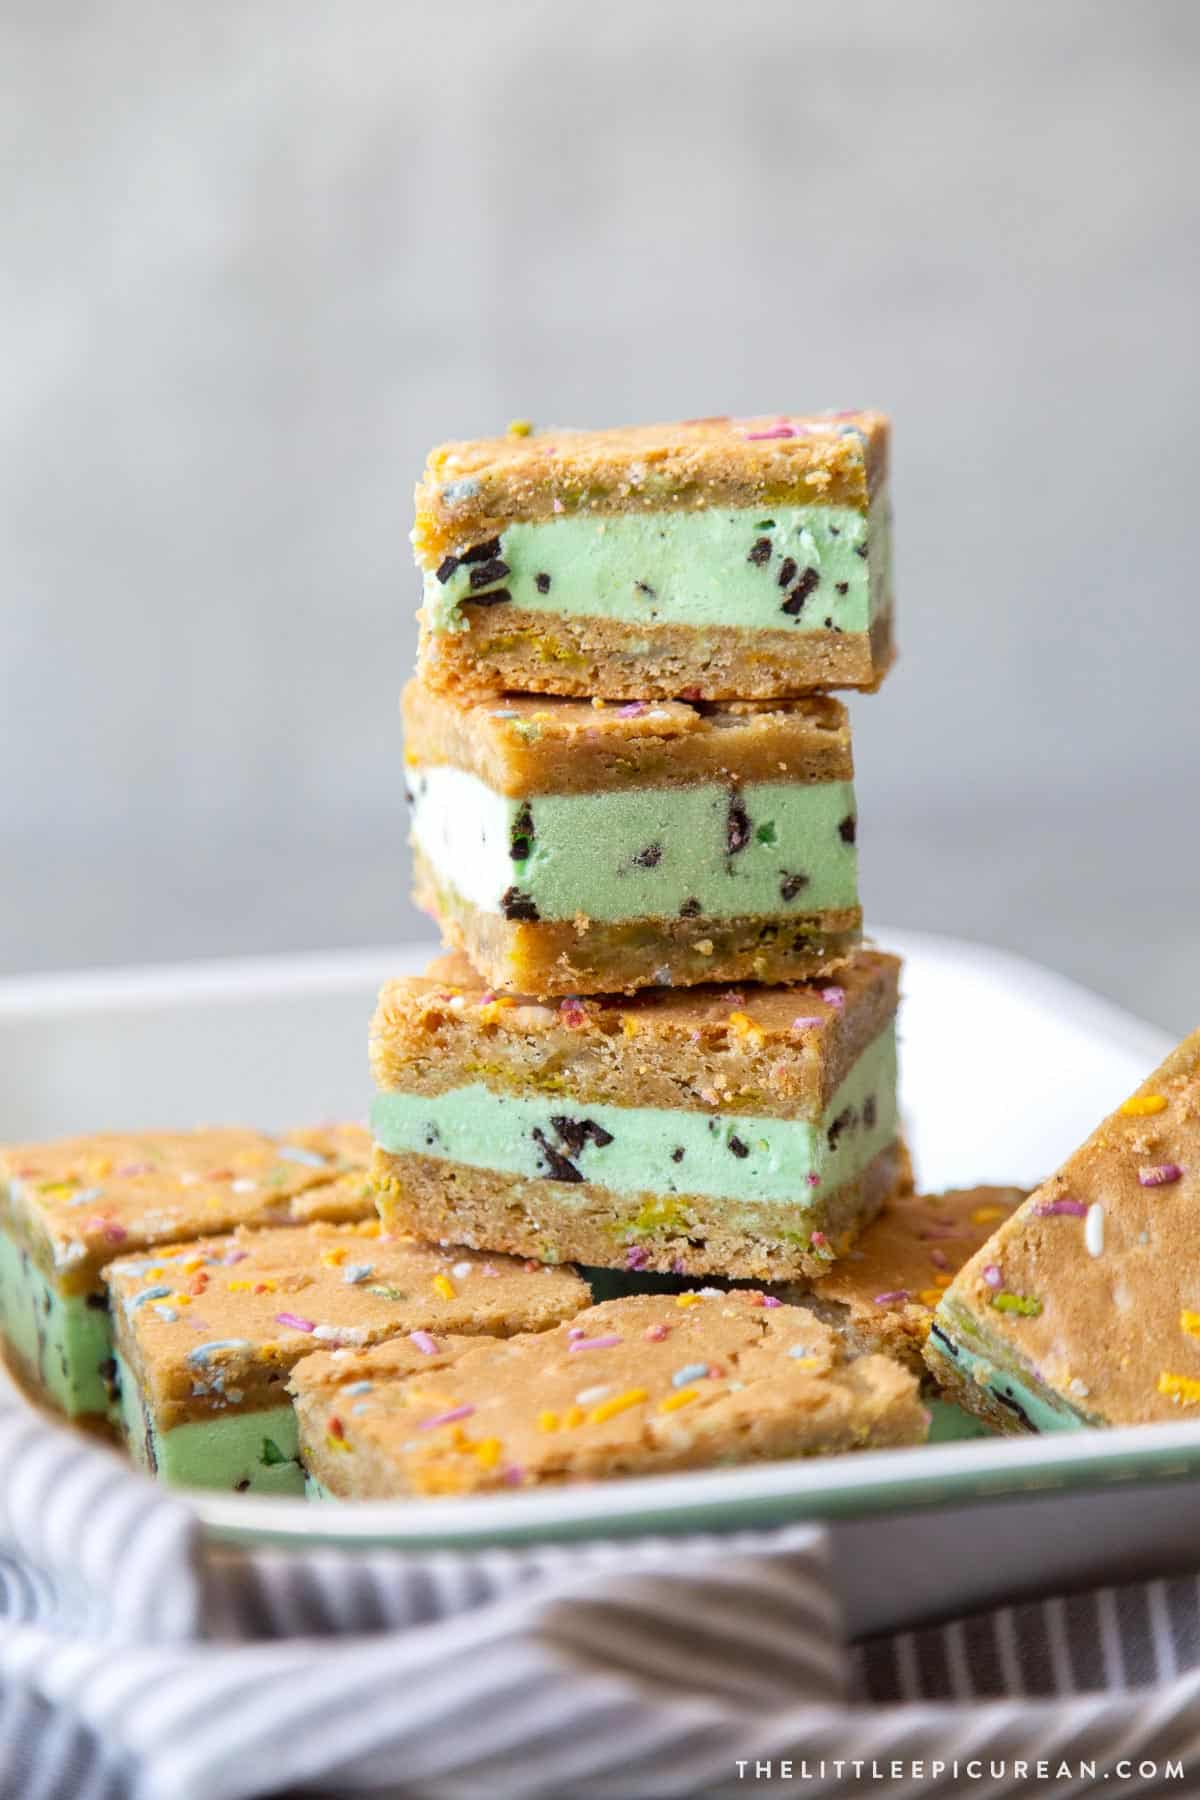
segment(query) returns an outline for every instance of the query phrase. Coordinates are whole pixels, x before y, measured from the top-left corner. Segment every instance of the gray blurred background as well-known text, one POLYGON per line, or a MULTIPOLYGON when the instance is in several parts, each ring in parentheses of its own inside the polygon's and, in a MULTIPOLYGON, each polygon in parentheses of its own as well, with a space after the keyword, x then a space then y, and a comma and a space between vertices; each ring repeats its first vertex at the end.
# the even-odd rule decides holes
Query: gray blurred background
POLYGON ((574 425, 721 412, 877 405, 895 414, 901 662, 881 696, 855 702, 866 904, 876 918, 993 941, 1042 958, 1169 1027, 1200 1020, 1200 706, 1196 701, 1200 211, 1200 10, 1190 3, 778 2, 418 5, 253 0, 199 7, 10 0, 0 23, 2 254, 0 273, 0 757, 0 969, 10 971, 385 942, 430 929, 407 906, 396 698, 415 646, 410 491, 428 443, 502 429, 512 415, 574 425))

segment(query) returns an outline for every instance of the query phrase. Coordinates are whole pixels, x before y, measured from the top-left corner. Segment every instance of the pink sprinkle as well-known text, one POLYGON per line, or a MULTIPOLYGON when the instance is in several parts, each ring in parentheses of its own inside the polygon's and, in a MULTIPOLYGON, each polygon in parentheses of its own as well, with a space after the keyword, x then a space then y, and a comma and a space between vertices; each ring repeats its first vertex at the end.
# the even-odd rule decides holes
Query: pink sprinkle
POLYGON ((637 1271, 645 1268, 648 1261, 648 1253, 643 1247, 634 1245, 628 1248, 626 1252, 626 1268, 631 1271, 637 1271))
POLYGON ((908 1301, 909 1295, 907 1290, 895 1290, 877 1294, 874 1298, 874 1304, 881 1306, 908 1301))
POLYGON ((759 1303, 765 1308, 772 1309, 780 1307, 782 1303, 779 1298, 773 1295, 763 1295, 759 1303))
POLYGON ((839 986, 830 986, 820 991, 820 997, 829 1005, 837 1009, 843 1008, 845 1001, 845 990, 839 986))
POLYGON ((276 1322, 285 1326, 307 1333, 313 1333, 316 1328, 315 1323, 290 1312, 282 1312, 276 1315, 276 1322))
POLYGON ((556 496, 552 502, 552 511, 556 514, 560 514, 565 510, 562 502, 556 496))
POLYGON ((508 1465, 503 1472, 503 1479, 506 1486, 516 1486, 521 1485, 524 1479, 524 1471, 519 1465, 508 1465))
POLYGON ((492 1264, 488 1263, 482 1266, 480 1273, 486 1277, 499 1277, 499 1272, 492 1264))
POLYGON ((437 1344, 433 1337, 425 1330, 417 1329, 409 1334, 411 1343, 422 1353, 428 1355, 436 1354, 437 1344))
POLYGON ((950 1266, 949 1262, 943 1251, 935 1247, 930 1253, 930 1260, 935 1267, 944 1270, 948 1269, 950 1266))
POLYGON ((582 1027, 587 1021, 587 1011, 578 998, 571 997, 563 1000, 560 1004, 560 1013, 568 1027, 575 1029, 582 1027))
POLYGON ((1138 1181, 1141 1186, 1149 1188, 1172 1184, 1182 1178, 1183 1170, 1178 1164, 1169 1163, 1161 1165, 1141 1168, 1138 1172, 1138 1181))
POLYGON ((610 1348, 619 1345, 622 1340, 618 1334, 610 1334, 590 1339, 581 1335, 576 1337, 569 1345, 570 1352, 610 1348))
POLYGON ((130 1163, 117 1168, 115 1172, 118 1177, 129 1178, 140 1176, 152 1172, 153 1164, 143 1161, 130 1163))
MULTIPOLYGON (((814 1188, 820 1185, 821 1177, 817 1174, 811 1171, 806 1177, 806 1181, 807 1185, 814 1188)), ((814 1234, 814 1243, 818 1234, 814 1234)))
POLYGON ((676 1275, 682 1275, 686 1273, 684 1262, 682 1258, 678 1256, 673 1259, 671 1272, 676 1275))
POLYGON ((1064 1198, 1040 1203, 1034 1210, 1038 1216, 1063 1216, 1084 1217, 1087 1213, 1087 1206, 1078 1200, 1064 1198))
POLYGON ((246 1259, 249 1253, 242 1249, 234 1249, 226 1253, 220 1260, 222 1266, 233 1266, 246 1259))
MULTIPOLYGON (((497 996, 493 990, 487 989, 480 997, 480 1005, 486 1005, 494 1003, 497 996)), ((448 999, 453 996, 443 996, 442 999, 448 999)))
POLYGON ((432 1416, 424 1420, 420 1421, 417 1428, 421 1430, 429 1430, 464 1419, 472 1415, 476 1409, 470 1404, 464 1404, 440 1414, 432 1416))
POLYGON ((632 718, 642 716, 648 709, 648 702, 641 700, 636 700, 617 708, 617 716, 621 718, 632 718))
POLYGON ((586 1335, 585 1328, 578 1326, 571 1326, 568 1331, 568 1338, 572 1340, 580 1339, 586 1335))
POLYGON ((762 431, 743 433, 745 441, 754 441, 778 439, 789 439, 796 436, 795 430, 790 425, 779 425, 762 431))
POLYGON ((813 1016, 799 1016, 792 1020, 791 1031, 801 1031, 807 1028, 819 1026, 824 1022, 821 1017, 813 1016))
POLYGON ((668 1327, 661 1322, 648 1327, 644 1334, 646 1341, 655 1342, 661 1342, 665 1340, 668 1334, 668 1327))
POLYGON ((1003 1278, 999 1265, 989 1264, 982 1270, 982 1278, 987 1285, 997 1289, 1002 1286, 1003 1278))
POLYGON ((126 1240, 128 1234, 125 1228, 115 1221, 110 1221, 105 1226, 103 1235, 108 1243, 119 1244, 126 1240))

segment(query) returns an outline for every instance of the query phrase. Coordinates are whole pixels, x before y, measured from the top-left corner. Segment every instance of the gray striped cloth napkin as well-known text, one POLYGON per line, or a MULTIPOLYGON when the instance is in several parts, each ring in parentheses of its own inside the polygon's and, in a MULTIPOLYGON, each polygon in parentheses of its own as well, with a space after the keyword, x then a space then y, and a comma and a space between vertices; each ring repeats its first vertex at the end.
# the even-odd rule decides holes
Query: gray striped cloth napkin
POLYGON ((847 1646, 820 1528, 464 1553, 243 1551, 207 1542, 187 1506, 129 1470, 115 1455, 35 1416, 0 1372, 0 1795, 11 1800, 229 1800, 280 1794, 468 1800, 722 1795, 761 1785, 824 1795, 1194 1794, 1200 1791, 1200 1602, 1192 1579, 1023 1605, 915 1633, 847 1646))

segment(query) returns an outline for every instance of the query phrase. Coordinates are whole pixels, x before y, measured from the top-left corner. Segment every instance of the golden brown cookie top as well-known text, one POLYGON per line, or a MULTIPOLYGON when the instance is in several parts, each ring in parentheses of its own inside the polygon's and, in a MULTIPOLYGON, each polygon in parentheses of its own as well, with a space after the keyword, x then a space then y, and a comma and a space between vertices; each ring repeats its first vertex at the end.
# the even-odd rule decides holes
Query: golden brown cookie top
POLYGON ((134 1359, 147 1389, 158 1399, 186 1400, 200 1371, 221 1373, 225 1387, 247 1385, 255 1363, 285 1368, 320 1345, 365 1345, 399 1334, 490 1332, 497 1335, 540 1328, 571 1316, 589 1303, 591 1291, 570 1266, 550 1267, 506 1256, 424 1243, 411 1236, 384 1234, 376 1218, 342 1225, 324 1223, 208 1238, 112 1263, 105 1270, 121 1345, 134 1359))
POLYGON ((0 1150, 0 1181, 6 1185, 5 1216, 9 1226, 41 1263, 74 1290, 93 1285, 99 1268, 114 1258, 145 1247, 246 1224, 282 1223, 300 1214, 318 1216, 327 1198, 334 1216, 365 1215, 371 1204, 359 1181, 355 1199, 353 1176, 364 1170, 370 1146, 367 1132, 359 1125, 337 1124, 292 1130, 278 1137, 244 1128, 212 1128, 186 1132, 99 1133, 50 1143, 13 1145, 0 1150), (325 1195, 339 1177, 351 1178, 325 1195))
POLYGON ((481 699, 440 694, 413 680, 403 696, 407 761, 423 766, 449 764, 466 769, 495 790, 516 796, 726 780, 741 782, 831 781, 851 779, 853 764, 848 714, 839 701, 821 696, 796 701, 699 703, 672 701, 613 703, 520 695, 491 696, 481 699))
POLYGON ((547 1059, 552 1059, 564 1092, 583 1094, 603 1065, 637 1073, 642 1104, 689 1104, 689 1086, 706 1106, 734 1101, 744 1110, 769 1112, 782 1105, 820 1111, 863 1049, 887 1026, 897 1006, 900 959, 880 952, 860 950, 849 955, 832 977, 781 987, 738 986, 643 990, 631 997, 590 996, 546 1003, 485 988, 461 952, 437 958, 422 977, 403 978, 384 985, 369 1034, 372 1066, 379 1087, 439 1091, 473 1070, 479 1075, 479 1041, 486 1038, 491 1075, 533 1078, 547 1059))
POLYGON ((851 506, 864 511, 886 478, 890 424, 885 415, 869 410, 824 414, 781 414, 739 418, 725 416, 614 429, 513 431, 502 437, 445 443, 431 451, 416 493, 416 525, 413 536, 418 563, 434 570, 446 554, 459 554, 484 542, 516 521, 536 522, 576 513, 590 514, 781 503, 851 506))
POLYGON ((1046 1385, 1059 1390, 1082 1415, 1110 1424, 1162 1421, 1191 1415, 1200 1402, 1200 1267, 1195 1252, 1200 1206, 1200 1036, 1198 1031, 1177 1047, 1162 1065, 977 1252, 948 1290, 945 1303, 951 1328, 960 1308, 979 1317, 991 1340, 998 1339, 1046 1385))
POLYGON ((797 1449, 853 1439, 856 1422, 894 1411, 900 1436, 916 1442, 925 1428, 912 1376, 884 1357, 849 1358, 836 1334, 806 1311, 760 1293, 709 1289, 672 1296, 642 1295, 601 1303, 554 1330, 501 1342, 440 1341, 423 1361, 401 1342, 363 1353, 312 1356, 293 1370, 291 1388, 311 1418, 322 1412, 326 1441, 342 1439, 348 1454, 391 1461, 403 1491, 424 1494, 452 1493, 557 1480, 575 1473, 617 1473, 646 1466, 675 1440, 704 1441, 714 1462, 748 1459, 784 1425, 797 1449))
POLYGON ((901 1356, 917 1367, 933 1313, 957 1271, 1026 1198, 1026 1190, 1010 1187, 983 1186, 937 1194, 901 1193, 890 1198, 878 1219, 863 1232, 852 1247, 812 1288, 812 1299, 844 1310, 846 1324, 859 1346, 901 1356))

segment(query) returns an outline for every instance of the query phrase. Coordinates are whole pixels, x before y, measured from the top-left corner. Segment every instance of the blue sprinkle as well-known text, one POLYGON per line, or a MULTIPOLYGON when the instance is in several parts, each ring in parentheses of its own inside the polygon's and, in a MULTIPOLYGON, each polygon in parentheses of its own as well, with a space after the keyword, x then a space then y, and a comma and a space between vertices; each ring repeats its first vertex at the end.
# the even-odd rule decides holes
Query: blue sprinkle
POLYGON ((463 478, 445 485, 441 491, 441 498, 448 504, 452 505, 471 498, 478 494, 480 487, 479 481, 474 478, 463 478))
POLYGON ((224 1340, 213 1340, 195 1347, 187 1352, 186 1359, 190 1364, 205 1364, 216 1351, 227 1349, 251 1349, 252 1345, 248 1340, 235 1338, 224 1340))
POLYGON ((345 1387, 343 1391, 346 1395, 358 1395, 366 1393, 372 1390, 374 1384, 369 1380, 360 1380, 345 1387))
POLYGON ((169 1296, 172 1290, 166 1285, 156 1285, 143 1290, 134 1297, 129 1303, 128 1310, 133 1313, 138 1310, 149 1301, 163 1299, 169 1296))
POLYGON ((154 1309, 159 1318, 168 1323, 172 1323, 177 1322, 179 1315, 177 1310, 163 1305, 156 1305, 154 1309))
POLYGON ((94 1186, 82 1190, 70 1200, 68 1204, 74 1207, 94 1203, 101 1199, 103 1194, 103 1188, 94 1186))
POLYGON ((676 1388, 682 1388, 697 1380, 708 1378, 708 1363, 694 1363, 678 1369, 672 1377, 672 1386, 676 1388))
POLYGON ((813 1351, 806 1347, 801 1345, 791 1345, 786 1353, 789 1357, 796 1358, 808 1358, 814 1355, 813 1351))
POLYGON ((290 1161, 314 1168, 325 1168, 326 1160, 322 1155, 298 1146, 284 1145, 278 1148, 277 1155, 281 1159, 290 1161))
POLYGON ((344 1283, 351 1285, 356 1285, 367 1279, 373 1272, 373 1264, 349 1264, 344 1267, 343 1276, 344 1283))

